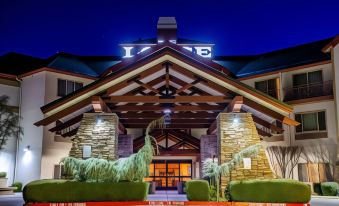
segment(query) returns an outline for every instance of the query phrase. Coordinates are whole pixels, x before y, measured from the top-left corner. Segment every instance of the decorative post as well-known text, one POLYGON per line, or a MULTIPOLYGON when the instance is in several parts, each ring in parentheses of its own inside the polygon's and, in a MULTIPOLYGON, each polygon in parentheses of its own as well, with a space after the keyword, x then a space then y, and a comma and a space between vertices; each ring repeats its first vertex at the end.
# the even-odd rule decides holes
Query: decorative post
MULTIPOLYGON (((260 143, 260 136, 259 136, 254 122, 251 113, 220 113, 217 119, 218 133, 217 131, 218 139, 218 150, 219 164, 221 164, 230 161, 233 157, 233 155, 250 146, 260 143)), ((245 169, 241 167, 232 171, 228 177, 221 177, 221 186, 223 190, 224 190, 229 180, 255 179, 264 178, 272 178, 273 174, 270 167, 268 159, 263 148, 257 157, 251 158, 251 169, 245 169)))
POLYGON ((85 113, 81 121, 80 126, 75 136, 71 150, 69 156, 77 158, 88 158, 90 157, 101 158, 109 160, 114 160, 118 158, 118 116, 113 113, 85 113))

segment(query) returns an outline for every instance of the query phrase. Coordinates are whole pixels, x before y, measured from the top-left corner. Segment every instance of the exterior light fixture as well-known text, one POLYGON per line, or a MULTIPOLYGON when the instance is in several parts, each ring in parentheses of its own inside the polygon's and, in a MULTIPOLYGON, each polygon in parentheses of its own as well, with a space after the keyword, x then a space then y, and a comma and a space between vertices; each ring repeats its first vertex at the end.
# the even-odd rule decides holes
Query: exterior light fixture
POLYGON ((244 169, 246 169, 250 170, 251 168, 251 158, 243 158, 243 161, 244 169))
POLYGON ((166 108, 166 110, 165 108, 163 112, 164 114, 164 124, 167 125, 171 124, 171 119, 170 115, 172 111, 170 109, 166 108))
POLYGON ((233 123, 239 123, 239 119, 237 117, 233 119, 233 123))
POLYGON ((23 150, 25 152, 31 151, 30 150, 30 145, 26 146, 23 150))
POLYGON ((102 118, 100 116, 96 116, 96 125, 100 125, 102 122, 102 118))

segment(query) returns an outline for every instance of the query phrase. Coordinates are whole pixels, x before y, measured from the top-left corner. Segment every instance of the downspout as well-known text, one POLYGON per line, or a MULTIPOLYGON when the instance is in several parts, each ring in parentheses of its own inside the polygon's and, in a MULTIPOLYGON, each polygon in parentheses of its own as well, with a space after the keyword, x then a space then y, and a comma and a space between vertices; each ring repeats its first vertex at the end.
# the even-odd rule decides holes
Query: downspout
MULTIPOLYGON (((14 164, 14 168, 13 183, 14 183, 17 178, 17 168, 18 158, 19 148, 20 136, 20 132, 17 136, 16 143, 15 160, 14 164)), ((21 123, 21 114, 22 92, 22 79, 18 78, 18 76, 17 75, 16 79, 19 83, 19 106, 18 110, 19 116, 18 124, 20 127, 21 123)))

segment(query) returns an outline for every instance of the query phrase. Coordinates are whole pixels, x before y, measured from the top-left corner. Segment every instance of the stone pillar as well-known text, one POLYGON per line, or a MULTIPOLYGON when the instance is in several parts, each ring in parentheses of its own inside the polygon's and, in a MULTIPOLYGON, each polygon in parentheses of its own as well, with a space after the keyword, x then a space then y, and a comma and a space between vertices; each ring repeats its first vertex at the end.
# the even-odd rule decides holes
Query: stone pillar
POLYGON ((133 154, 133 135, 119 135, 118 142, 118 153, 119 157, 127 157, 133 154))
POLYGON ((85 113, 81 121, 80 126, 75 136, 71 150, 68 156, 79 158, 83 158, 83 146, 91 146, 91 157, 107 159, 108 160, 113 160, 118 158, 118 118, 116 114, 112 113, 85 113))
POLYGON ((213 158, 215 155, 216 159, 218 157, 217 140, 217 135, 202 135, 200 139, 200 173, 202 178, 203 176, 202 170, 203 162, 208 158, 213 158))
MULTIPOLYGON (((233 155, 246 148, 252 145, 256 144, 260 142, 260 137, 257 132, 256 127, 251 114, 249 113, 220 113, 217 119, 218 125, 218 145, 219 163, 221 164, 226 162, 232 159, 233 155)), ((273 176, 268 159, 263 148, 262 148, 259 155, 251 159, 251 170, 243 169, 241 165, 238 169, 232 171, 230 176, 221 178, 221 185, 223 190, 227 184, 230 180, 255 179, 266 178, 272 178, 273 176)))

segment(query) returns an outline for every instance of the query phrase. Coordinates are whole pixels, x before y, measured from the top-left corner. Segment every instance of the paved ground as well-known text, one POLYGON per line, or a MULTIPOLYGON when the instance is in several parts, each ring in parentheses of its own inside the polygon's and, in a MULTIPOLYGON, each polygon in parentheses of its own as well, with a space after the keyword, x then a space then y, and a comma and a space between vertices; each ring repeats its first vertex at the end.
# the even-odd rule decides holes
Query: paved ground
MULTIPOLYGON (((157 191, 157 193, 152 195, 148 195, 148 200, 153 201, 157 200, 170 201, 186 201, 186 195, 180 195, 175 191, 157 191)), ((0 206, 22 206, 24 202, 23 201, 21 193, 16 193, 18 194, 7 196, 0 196, 0 206)), ((311 204, 311 206, 339 206, 339 198, 336 198, 312 197, 311 204)))

